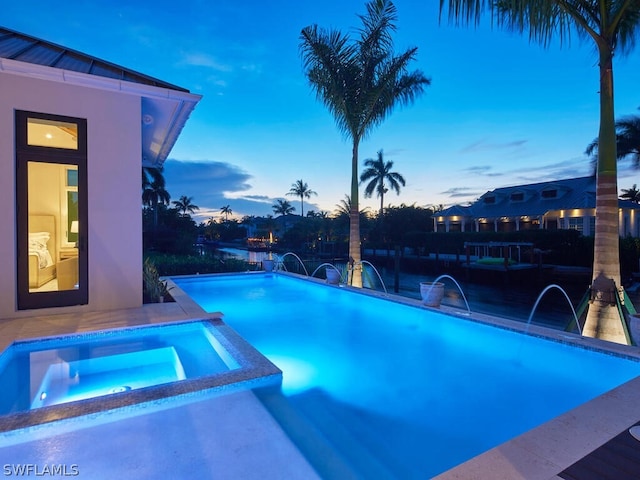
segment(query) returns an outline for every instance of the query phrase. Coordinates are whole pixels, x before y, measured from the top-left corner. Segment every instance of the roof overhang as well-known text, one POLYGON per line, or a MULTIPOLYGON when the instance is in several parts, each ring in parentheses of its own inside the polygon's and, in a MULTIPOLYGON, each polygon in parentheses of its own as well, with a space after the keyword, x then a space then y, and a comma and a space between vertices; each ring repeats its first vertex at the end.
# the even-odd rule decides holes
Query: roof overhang
POLYGON ((141 159, 142 166, 151 167, 158 167, 162 166, 176 142, 187 120, 202 96, 179 90, 136 83, 35 64, 0 58, 0 72, 107 91, 112 91, 141 97, 142 144, 141 159))

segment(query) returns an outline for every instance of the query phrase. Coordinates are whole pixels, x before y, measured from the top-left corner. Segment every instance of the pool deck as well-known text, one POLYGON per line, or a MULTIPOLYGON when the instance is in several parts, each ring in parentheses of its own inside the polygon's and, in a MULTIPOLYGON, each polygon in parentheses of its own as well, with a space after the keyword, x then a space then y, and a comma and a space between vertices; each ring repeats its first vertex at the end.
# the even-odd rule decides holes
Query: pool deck
MULTIPOLYGON (((28 438, 15 438, 0 444, 0 464, 45 466, 54 465, 77 466, 80 478, 153 478, 313 479, 319 477, 251 391, 233 391, 178 407, 120 418, 107 418, 96 424, 71 423, 69 427, 52 433, 45 428, 27 433, 28 438)), ((575 472, 603 463, 620 461, 611 455, 595 457, 597 449, 605 444, 615 449, 621 438, 628 443, 627 430, 640 421, 640 377, 631 381, 536 428, 435 477, 440 480, 465 479, 544 480, 582 478, 608 478, 603 476, 575 477, 575 472)), ((177 302, 147 305, 134 309, 10 319, 0 319, 0 350, 4 350, 13 340, 113 328, 146 325, 213 316, 202 311, 193 301, 177 292, 177 302)), ((627 478, 640 478, 640 446, 626 453, 626 460, 631 469, 627 478)), ((609 347, 623 354, 637 356, 638 348, 618 346, 592 339, 583 339, 588 345, 609 347)), ((504 321, 484 316, 487 321, 504 321)))
MULTIPOLYGON (((285 480, 314 479, 319 477, 252 392, 231 390, 227 393, 184 401, 176 408, 151 407, 140 410, 102 414, 87 421, 72 419, 57 425, 45 425, 17 435, 0 436, 0 462, 6 475, 8 469, 29 467, 40 469, 39 475, 33 469, 30 475, 16 473, 15 476, 44 476, 42 469, 63 466, 69 476, 77 470, 79 478, 103 479, 122 478, 281 479, 285 480)), ((151 304, 135 309, 11 319, 0 319, 0 348, 1 352, 15 340, 116 328, 152 325, 189 319, 216 316, 204 312, 187 298, 180 302, 151 304)))

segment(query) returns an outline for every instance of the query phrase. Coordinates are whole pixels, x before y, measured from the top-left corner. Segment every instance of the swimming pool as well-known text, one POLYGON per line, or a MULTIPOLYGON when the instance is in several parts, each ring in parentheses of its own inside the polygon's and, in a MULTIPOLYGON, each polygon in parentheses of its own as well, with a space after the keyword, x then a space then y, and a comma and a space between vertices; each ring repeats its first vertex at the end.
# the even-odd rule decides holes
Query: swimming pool
POLYGON ((585 348, 571 344, 577 337, 567 334, 566 341, 556 341, 437 312, 415 306, 287 275, 248 274, 174 279, 175 284, 206 310, 225 312, 225 321, 283 371, 282 396, 266 393, 262 398, 323 477, 336 479, 335 462, 328 466, 323 438, 339 451, 335 455, 364 477, 375 471, 377 477, 423 478, 433 476, 553 418, 639 375, 640 365, 636 358, 609 354, 592 347, 585 348))
POLYGON ((0 356, 0 384, 4 388, 0 400, 0 432, 8 431, 70 417, 75 417, 106 410, 174 397, 264 378, 267 383, 280 380, 280 371, 241 339, 218 319, 202 319, 151 326, 124 328, 70 335, 15 341, 0 356))

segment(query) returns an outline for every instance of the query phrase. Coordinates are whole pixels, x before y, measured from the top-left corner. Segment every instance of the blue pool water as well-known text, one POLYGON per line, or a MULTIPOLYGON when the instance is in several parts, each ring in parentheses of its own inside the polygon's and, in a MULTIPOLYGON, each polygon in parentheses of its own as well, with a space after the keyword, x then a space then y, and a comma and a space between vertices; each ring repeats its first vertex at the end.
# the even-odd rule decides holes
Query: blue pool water
POLYGON ((0 397, 0 415, 4 415, 139 389, 183 380, 203 377, 239 368, 238 364, 218 341, 207 323, 198 321, 162 326, 121 329, 66 336, 15 342, 0 356, 0 383, 2 390, 0 397))
POLYGON ((208 312, 223 311, 224 321, 283 370, 283 399, 265 398, 266 403, 278 406, 275 415, 322 474, 332 477, 325 458, 312 458, 319 441, 311 441, 300 425, 307 424, 339 450, 339 456, 366 477, 368 471, 400 478, 425 478, 435 475, 555 417, 639 375, 640 365, 636 360, 539 338, 444 314, 284 275, 249 274, 173 279, 179 287, 208 312))

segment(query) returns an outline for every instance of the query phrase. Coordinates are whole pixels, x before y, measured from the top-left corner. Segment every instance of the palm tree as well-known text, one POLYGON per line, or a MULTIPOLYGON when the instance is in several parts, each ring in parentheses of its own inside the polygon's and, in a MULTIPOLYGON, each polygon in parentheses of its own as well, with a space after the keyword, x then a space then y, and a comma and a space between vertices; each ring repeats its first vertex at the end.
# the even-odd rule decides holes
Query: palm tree
MULTIPOLYGON (((618 160, 630 157, 635 167, 640 169, 640 116, 634 116, 630 115, 620 119, 615 123, 616 135, 616 151, 618 160)), ((598 141, 597 137, 587 148, 585 153, 590 156, 595 156, 597 161, 598 141)))
POLYGON ((198 206, 193 204, 192 201, 193 197, 189 197, 182 195, 179 200, 172 202, 175 207, 181 215, 186 217, 189 214, 193 213, 197 210, 199 210, 198 206))
POLYGON ((345 195, 345 198, 341 200, 339 204, 336 204, 336 209, 334 212, 334 217, 344 216, 349 217, 351 210, 351 199, 349 195, 345 195))
POLYGON ((280 215, 284 216, 283 225, 285 231, 287 231, 287 223, 286 216, 294 212, 296 208, 292 206, 289 201, 281 199, 277 199, 275 204, 271 207, 276 215, 280 215))
MULTIPOLYGON (((352 204, 351 199, 349 195, 345 195, 345 198, 341 200, 339 204, 336 204, 336 209, 334 210, 333 217, 335 218, 343 216, 350 217, 351 212, 352 208, 352 204)), ((370 207, 365 207, 359 211, 359 215, 366 215, 370 207)))
POLYGON ((286 200, 281 199, 277 199, 275 204, 271 207, 276 215, 288 215, 295 211, 295 207, 294 207, 286 200))
POLYGON ((426 208, 428 208, 435 214, 440 212, 444 210, 445 209, 445 205, 443 204, 435 204, 433 205, 426 208))
POLYGON ((626 189, 622 189, 622 195, 620 195, 620 199, 630 200, 631 201, 637 204, 640 204, 640 190, 637 189, 637 185, 633 184, 632 188, 626 189))
POLYGON ((304 209, 303 205, 304 197, 308 199, 313 195, 317 195, 317 193, 309 188, 306 182, 301 179, 292 184, 290 190, 286 195, 294 195, 301 198, 301 216, 304 216, 304 209))
POLYGON ((640 116, 628 116, 621 119, 616 122, 617 138, 617 154, 619 158, 630 156, 636 168, 640 168, 640 116))
POLYGON ((163 174, 163 168, 142 167, 142 201, 143 205, 152 208, 153 212, 153 222, 154 230, 157 226, 158 220, 158 212, 160 204, 169 205, 170 201, 170 194, 165 188, 166 184, 163 174))
MULTIPOLYGON (((360 16, 362 27, 359 31, 360 37, 353 42, 348 35, 335 30, 326 30, 314 25, 302 29, 300 48, 307 78, 318 99, 322 101, 334 117, 339 131, 352 140, 351 181, 351 197, 349 253, 354 265, 360 265, 360 220, 358 200, 358 150, 360 142, 389 116, 396 105, 410 105, 430 82, 419 70, 408 72, 409 65, 416 58, 417 48, 413 47, 398 55, 394 55, 392 34, 396 28, 396 8, 390 0, 371 0, 366 4, 367 14, 360 16)), ((361 287, 362 281, 361 273, 348 280, 350 284, 361 287)), ((348 276, 352 277, 354 272, 350 271, 348 276)))
POLYGON ((384 194, 389 191, 384 182, 388 182, 391 189, 395 191, 399 196, 400 190, 400 185, 405 186, 406 182, 403 176, 396 172, 392 172, 393 161, 384 161, 383 156, 383 150, 379 150, 377 159, 365 159, 365 166, 368 167, 360 176, 360 182, 363 183, 369 181, 365 188, 365 197, 370 198, 375 190, 380 200, 380 204, 379 219, 383 217, 384 194))
POLYGON ((216 225, 215 218, 212 216, 207 219, 207 220, 205 224, 205 229, 206 231, 209 235, 210 239, 214 240, 215 234, 214 236, 215 230, 215 223, 216 225))
POLYGON ((231 208, 230 205, 226 205, 220 208, 221 212, 221 213, 225 215, 225 219, 228 223, 228 217, 233 213, 231 208))
POLYGON ((591 299, 583 334, 620 343, 629 343, 616 303, 615 293, 623 295, 620 276, 617 182, 617 166, 616 135, 613 94, 613 52, 623 54, 631 50, 640 33, 640 0, 523 0, 519 1, 485 0, 440 0, 440 12, 448 4, 449 18, 455 22, 478 23, 488 8, 498 24, 521 33, 528 31, 530 38, 547 46, 556 34, 561 41, 568 39, 573 31, 583 38, 590 38, 594 42, 598 55, 599 72, 600 118, 596 183, 596 219, 594 245, 593 278, 591 289, 591 299))

